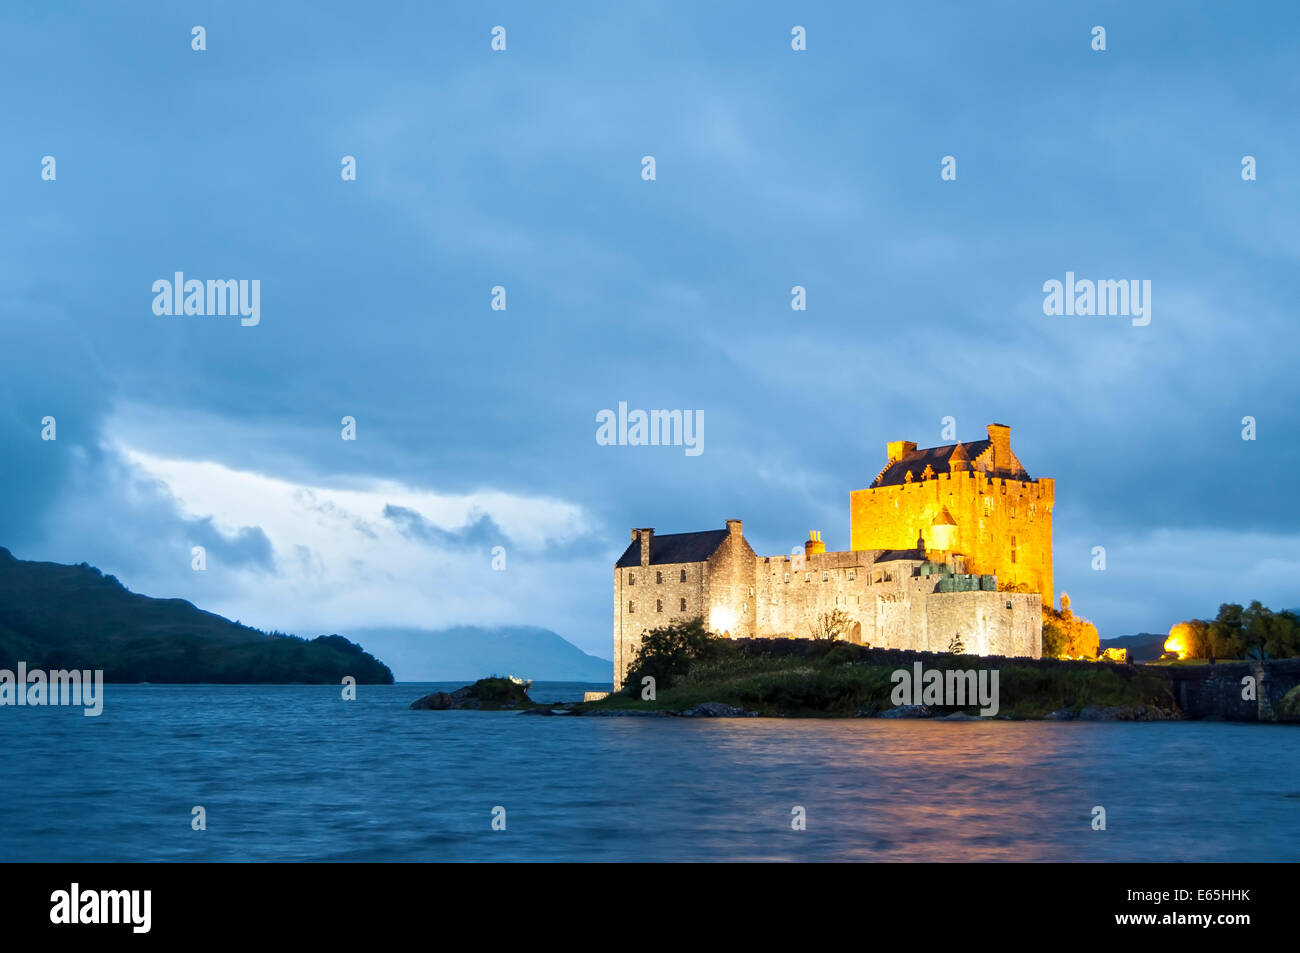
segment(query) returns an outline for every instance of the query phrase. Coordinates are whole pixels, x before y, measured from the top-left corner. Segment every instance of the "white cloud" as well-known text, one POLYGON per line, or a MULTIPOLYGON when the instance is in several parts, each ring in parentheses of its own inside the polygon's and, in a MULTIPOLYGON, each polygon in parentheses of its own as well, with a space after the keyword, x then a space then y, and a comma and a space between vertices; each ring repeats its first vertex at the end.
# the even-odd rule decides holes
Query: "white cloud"
MULTIPOLYGON (((171 459, 123 447, 121 454, 138 472, 165 485, 184 519, 210 518, 217 530, 231 537, 244 527, 260 527, 271 543, 274 565, 271 571, 234 570, 217 603, 205 607, 263 628, 278 628, 306 635, 364 627, 404 625, 431 628, 463 623, 557 625, 572 620, 563 600, 582 600, 582 587, 551 585, 554 574, 572 569, 572 560, 550 558, 549 553, 589 534, 588 519, 581 507, 565 501, 490 491, 451 495, 415 488, 387 479, 340 487, 302 484, 209 461, 171 459), (507 570, 492 571, 491 544, 468 531, 486 515, 505 535, 507 570), (384 516, 389 505, 411 511, 445 535, 434 538, 404 531, 403 522, 384 516)), ((221 564, 210 559, 206 575, 223 573, 221 564)), ((590 606, 576 605, 574 614, 583 616, 590 606)))

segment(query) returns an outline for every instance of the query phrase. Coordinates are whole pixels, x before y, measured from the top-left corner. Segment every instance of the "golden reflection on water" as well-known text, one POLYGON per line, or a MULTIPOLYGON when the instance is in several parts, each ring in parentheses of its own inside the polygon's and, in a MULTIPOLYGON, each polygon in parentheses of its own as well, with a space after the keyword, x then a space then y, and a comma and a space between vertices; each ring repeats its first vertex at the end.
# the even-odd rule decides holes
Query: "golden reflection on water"
MULTIPOLYGON (((808 831, 815 838, 833 838, 835 859, 889 861, 1030 861, 1061 857, 1062 838, 1086 840, 1095 790, 1074 759, 1084 734, 1065 726, 1007 722, 967 723, 808 720, 781 724, 782 741, 773 741, 755 722, 753 733, 740 728, 729 746, 737 761, 774 763, 775 749, 786 748, 787 767, 815 765, 791 794, 807 809, 808 831)), ((790 856, 778 851, 765 859, 785 859, 790 856)))

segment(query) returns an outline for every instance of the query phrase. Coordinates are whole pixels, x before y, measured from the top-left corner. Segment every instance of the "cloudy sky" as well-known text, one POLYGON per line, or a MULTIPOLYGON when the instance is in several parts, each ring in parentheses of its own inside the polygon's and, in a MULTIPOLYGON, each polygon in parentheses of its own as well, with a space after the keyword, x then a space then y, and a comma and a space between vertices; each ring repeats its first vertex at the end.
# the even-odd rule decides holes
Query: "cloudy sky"
POLYGON ((759 553, 784 553, 818 527, 831 549, 848 547, 848 493, 875 477, 889 439, 935 445, 948 415, 965 441, 1002 421, 1031 475, 1056 477, 1056 584, 1108 635, 1161 630, 1231 600, 1300 605, 1295 282, 1300 255, 1295 5, 988 4, 473 4, 330 5, 238 3, 6 6, 0 13, 0 70, 6 95, 0 162, 0 440, 0 543, 21 557, 96 564, 139 592, 182 597, 249 624, 310 635, 368 627, 522 623, 551 627, 587 651, 609 656, 611 567, 636 524, 667 532, 715 528, 738 516, 759 553), (705 450, 597 445, 596 414, 617 405, 702 410, 705 450), (190 278, 260 280, 262 320, 154 314, 152 283, 180 271, 190 278), (1078 277, 1151 281, 1151 321, 1043 314, 1044 281, 1078 277), (791 310, 792 286, 807 288, 807 311, 791 310), (194 545, 207 547, 207 571, 190 569, 194 545), (807 50, 791 50, 792 26, 806 27, 807 50), (340 177, 343 155, 356 157, 356 181, 340 177), (355 417, 357 440, 341 440, 342 417, 355 417), (206 51, 191 49, 193 25, 206 28, 206 51), (495 25, 506 27, 506 51, 490 49, 495 25), (57 440, 41 440, 43 417, 56 418, 57 440), (1092 50, 1093 26, 1106 27, 1106 51, 1092 50), (1257 418, 1257 440, 1242 440, 1244 416, 1257 418), (1241 178, 1245 155, 1256 157, 1257 181, 1241 178), (1107 570, 1090 569, 1097 545, 1106 547, 1107 570), (642 157, 655 157, 656 180, 642 179, 642 157), (956 158, 956 180, 939 176, 946 155, 956 158), (490 308, 496 285, 506 288, 506 310, 490 308))

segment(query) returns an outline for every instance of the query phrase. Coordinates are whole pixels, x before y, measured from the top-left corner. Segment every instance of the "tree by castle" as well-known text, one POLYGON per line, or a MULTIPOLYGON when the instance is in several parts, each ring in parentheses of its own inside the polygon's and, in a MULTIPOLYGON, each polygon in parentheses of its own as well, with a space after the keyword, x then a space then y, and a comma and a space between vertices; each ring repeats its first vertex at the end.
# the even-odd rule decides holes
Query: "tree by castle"
POLYGON ((1172 627, 1165 645, 1165 651, 1181 658, 1202 659, 1283 658, 1300 656, 1300 616, 1291 610, 1272 611, 1256 600, 1244 608, 1239 604, 1222 604, 1214 620, 1193 619, 1178 623, 1172 627))
POLYGON ((1061 596, 1061 610, 1045 605, 1043 609, 1043 656, 1048 657, 1079 659, 1094 659, 1098 657, 1100 642, 1098 630, 1089 620, 1075 615, 1071 609, 1069 595, 1063 592, 1061 596))

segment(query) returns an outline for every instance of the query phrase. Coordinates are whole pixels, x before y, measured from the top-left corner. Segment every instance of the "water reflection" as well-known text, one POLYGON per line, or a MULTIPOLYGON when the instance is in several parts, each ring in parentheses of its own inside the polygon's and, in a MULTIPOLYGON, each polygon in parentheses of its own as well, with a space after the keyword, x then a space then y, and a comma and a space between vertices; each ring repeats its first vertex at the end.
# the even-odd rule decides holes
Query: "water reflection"
POLYGON ((538 718, 509 713, 408 711, 421 686, 364 687, 355 702, 343 703, 335 687, 110 686, 100 719, 61 709, 8 709, 1 722, 12 769, 0 773, 0 859, 347 860, 351 859, 1035 861, 1040 860, 1300 860, 1300 768, 1294 727, 1211 723, 1135 724, 763 719, 538 718), (195 803, 208 809, 209 830, 197 837, 187 823, 195 803), (496 805, 507 807, 507 830, 492 831, 489 812, 496 805), (1091 829, 1093 806, 1106 809, 1107 830, 1091 829), (806 830, 790 827, 795 807, 806 812, 806 830))

